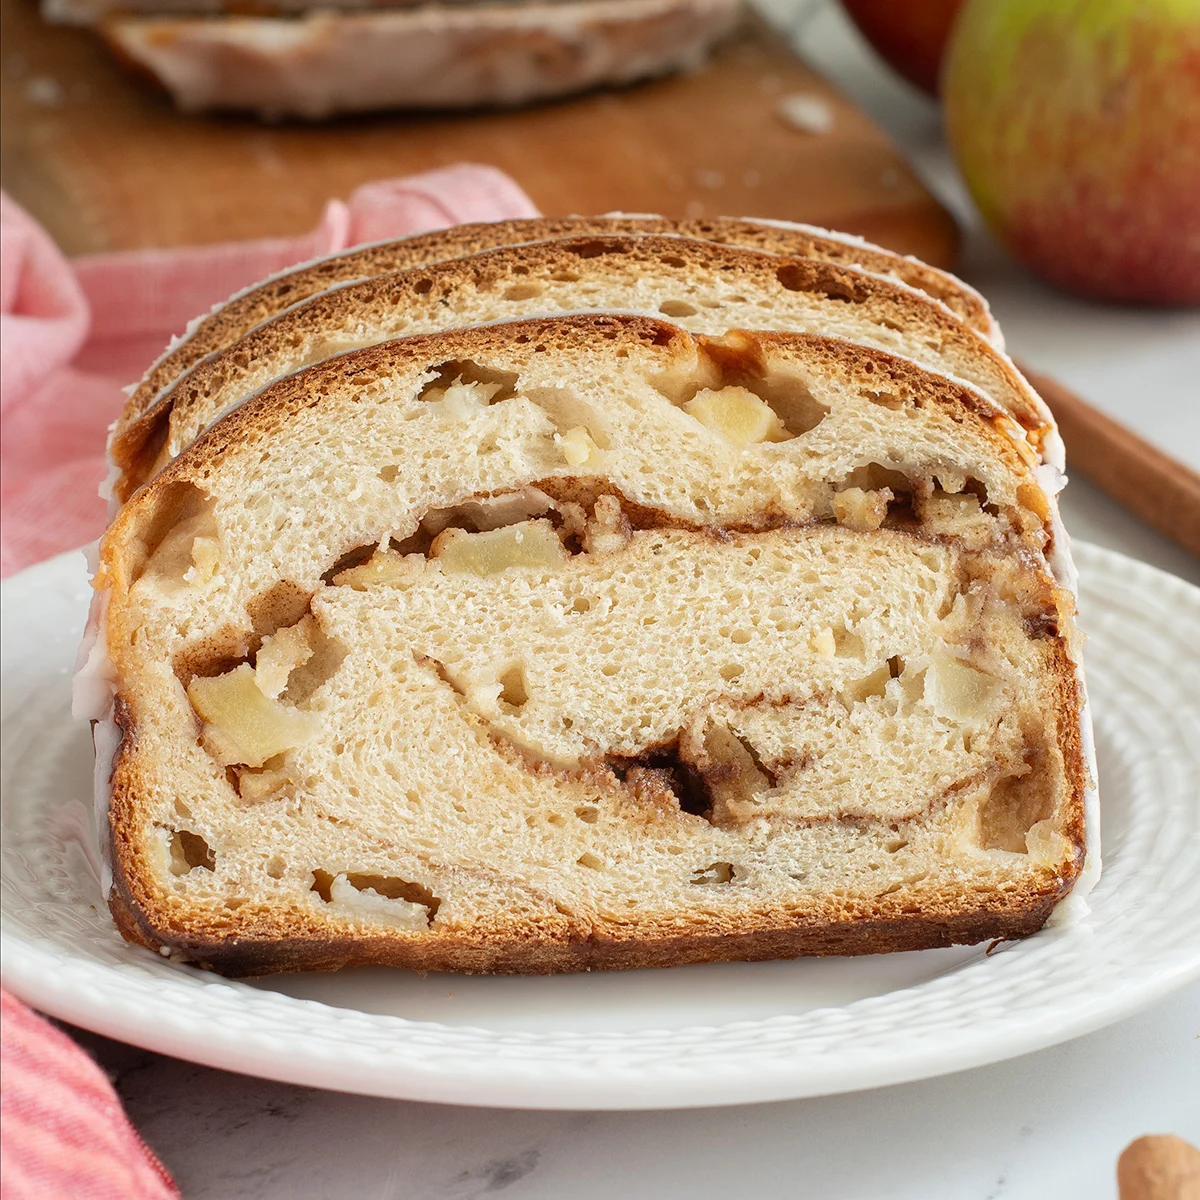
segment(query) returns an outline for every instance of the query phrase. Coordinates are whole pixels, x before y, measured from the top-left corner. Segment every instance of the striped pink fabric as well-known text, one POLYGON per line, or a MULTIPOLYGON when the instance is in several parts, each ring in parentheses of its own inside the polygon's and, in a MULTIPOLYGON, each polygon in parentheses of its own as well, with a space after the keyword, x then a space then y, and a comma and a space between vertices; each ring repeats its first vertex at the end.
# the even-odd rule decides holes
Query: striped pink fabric
POLYGON ((361 244, 459 224, 539 215, 531 201, 510 177, 488 166, 462 164, 417 175, 363 185, 346 202, 331 200, 316 229, 302 237, 92 256, 68 262, 42 228, 7 196, 0 197, 0 409, 3 431, 0 489, 5 514, 0 530, 0 573, 7 574, 53 554, 92 541, 102 531, 106 510, 96 491, 106 472, 103 455, 107 429, 123 403, 122 387, 138 379, 171 338, 184 330, 188 321, 255 281, 299 262, 361 244))
POLYGON ((117 1096, 101 1069, 74 1042, 5 991, 0 994, 0 1196, 4 1200, 171 1200, 180 1196, 168 1173, 126 1120, 117 1096))

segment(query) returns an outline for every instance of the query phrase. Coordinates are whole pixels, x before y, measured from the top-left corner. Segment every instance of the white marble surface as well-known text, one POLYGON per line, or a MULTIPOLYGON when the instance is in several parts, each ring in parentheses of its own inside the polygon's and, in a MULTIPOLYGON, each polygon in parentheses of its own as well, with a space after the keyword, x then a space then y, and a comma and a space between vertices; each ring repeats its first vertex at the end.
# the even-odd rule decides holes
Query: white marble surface
MULTIPOLYGON (((326 1093, 203 1069, 82 1033, 77 1036, 113 1074, 134 1122, 176 1176, 188 1200, 354 1197, 388 1200, 463 1200, 503 1193, 506 1200, 642 1200, 705 1196, 842 1200, 1106 1200, 1116 1196, 1113 1168, 1121 1147, 1143 1132, 1176 1132, 1200 1144, 1200 990, 1196 987, 1107 1030, 1024 1058, 936 1080, 844 1096, 759 1106, 651 1113, 551 1113, 452 1108, 326 1093)), ((1200 315, 1108 308, 1070 300, 1043 288, 1022 271, 978 228, 943 145, 935 107, 878 68, 828 0, 770 0, 773 12, 792 29, 809 58, 851 92, 909 153, 926 179, 962 218, 967 235, 962 272, 989 296, 1016 355, 1057 376, 1101 407, 1192 465, 1200 465, 1200 315)), ((1117 548, 1200 584, 1200 564, 1077 479, 1066 492, 1063 515, 1073 534, 1117 548)))
POLYGON ((743 1200, 1113 1200, 1114 1165, 1121 1148, 1143 1132, 1172 1131, 1200 1144, 1200 987, 1108 1029, 1032 1056, 936 1080, 838 1097, 736 1108, 632 1113, 568 1113, 454 1108, 335 1094, 241 1077, 164 1058, 88 1035, 79 1035, 112 1073, 132 1119, 174 1174, 188 1200, 327 1200, 471 1200, 503 1193, 504 1200, 667 1200, 713 1196, 743 1200))

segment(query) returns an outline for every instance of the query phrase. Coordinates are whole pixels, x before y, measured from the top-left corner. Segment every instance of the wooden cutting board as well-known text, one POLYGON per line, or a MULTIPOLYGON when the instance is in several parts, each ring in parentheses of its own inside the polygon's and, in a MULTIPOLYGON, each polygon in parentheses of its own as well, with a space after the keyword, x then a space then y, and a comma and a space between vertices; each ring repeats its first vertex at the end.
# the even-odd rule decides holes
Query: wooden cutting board
POLYGON ((620 210, 678 215, 747 215, 807 221, 856 233, 940 265, 952 265, 958 239, 954 224, 884 137, 859 110, 795 57, 782 37, 754 18, 716 52, 709 66, 699 72, 517 111, 426 115, 395 114, 327 123, 264 125, 248 118, 180 116, 166 99, 123 71, 88 31, 43 25, 31 0, 6 0, 0 7, 4 53, 0 163, 5 188, 44 223, 69 254, 299 233, 313 226, 327 198, 347 196, 358 184, 460 161, 491 162, 516 178, 544 213, 555 215, 620 210), (829 106, 833 126, 824 134, 800 130, 780 116, 780 101, 796 93, 819 98, 829 106))

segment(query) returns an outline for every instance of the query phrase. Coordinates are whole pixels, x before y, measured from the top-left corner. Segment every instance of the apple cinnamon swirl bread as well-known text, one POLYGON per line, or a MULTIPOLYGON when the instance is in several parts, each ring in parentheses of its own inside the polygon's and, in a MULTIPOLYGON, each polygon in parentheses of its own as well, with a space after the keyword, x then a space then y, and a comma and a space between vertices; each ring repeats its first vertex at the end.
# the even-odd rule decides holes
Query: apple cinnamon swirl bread
POLYGON ((1052 510, 1021 432, 979 390, 877 349, 813 334, 745 332, 711 339, 649 317, 581 313, 408 338, 345 353, 274 382, 201 435, 125 505, 102 542, 96 584, 105 603, 91 666, 111 681, 113 702, 100 727, 98 779, 109 805, 112 910, 125 937, 208 968, 243 974, 371 962, 427 969, 534 972, 910 949, 1025 935, 1039 928, 1082 870, 1085 830, 1080 688, 1072 648, 1072 599, 1047 569, 1052 510))
POLYGON ((509 245, 591 234, 675 235, 856 268, 904 283, 941 302, 978 332, 1002 349, 1003 341, 985 301, 976 291, 954 277, 913 258, 892 253, 853 236, 790 222, 720 218, 675 220, 656 216, 616 214, 610 216, 524 219, 462 225, 392 241, 369 245, 284 272, 240 293, 201 318, 156 361, 135 388, 114 432, 113 459, 122 464, 141 444, 135 427, 163 391, 204 358, 228 348, 258 325, 325 290, 342 285, 509 245))
POLYGON ((112 441, 109 452, 123 473, 116 490, 122 498, 154 474, 206 426, 273 379, 339 352, 396 337, 545 313, 590 309, 659 312, 693 331, 716 335, 735 328, 774 329, 832 334, 905 355, 932 368, 948 371, 980 387, 1037 442, 1052 425, 1046 407, 999 349, 940 303, 906 284, 821 259, 799 258, 676 236, 622 234, 559 239, 508 246, 331 288, 295 305, 204 359, 145 403, 145 393, 135 397, 112 441))

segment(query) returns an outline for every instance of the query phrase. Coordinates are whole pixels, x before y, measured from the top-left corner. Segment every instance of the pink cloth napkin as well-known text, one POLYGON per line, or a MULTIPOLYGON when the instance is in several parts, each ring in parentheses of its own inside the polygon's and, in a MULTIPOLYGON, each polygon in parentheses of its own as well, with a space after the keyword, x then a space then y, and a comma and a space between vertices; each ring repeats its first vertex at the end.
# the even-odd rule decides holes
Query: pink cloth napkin
POLYGON ((70 1039, 5 991, 0 994, 0 1033, 3 1049, 3 1082, 0 1088, 0 1195, 6 1200, 176 1200, 179 1194, 166 1170, 126 1120, 119 1101, 103 1070, 70 1039))
POLYGON ((303 237, 91 256, 68 262, 41 227, 7 196, 0 196, 0 411, 2 422, 0 573, 5 574, 96 538, 104 527, 105 508, 96 491, 106 472, 103 459, 107 428, 123 405, 122 387, 134 382, 189 320, 263 277, 300 262, 361 244, 464 223, 539 215, 530 200, 508 176, 489 166, 459 165, 414 176, 364 185, 346 202, 331 200, 315 230, 303 237))
MULTIPOLYGON (((532 202, 508 176, 488 166, 462 165, 360 187, 347 202, 332 200, 313 233, 297 238, 95 256, 68 262, 42 228, 7 196, 0 194, 0 492, 4 511, 0 531, 0 570, 6 574, 97 537, 105 525, 106 508, 96 491, 105 474, 104 452, 107 429, 124 403, 123 386, 135 381, 187 322, 247 285, 296 263, 361 244, 476 221, 538 216, 532 202)), ((124 1117, 119 1100, 99 1068, 76 1044, 8 994, 2 992, 2 1036, 0 1040, 0 1200, 168 1200, 179 1196, 169 1176, 124 1117)))

